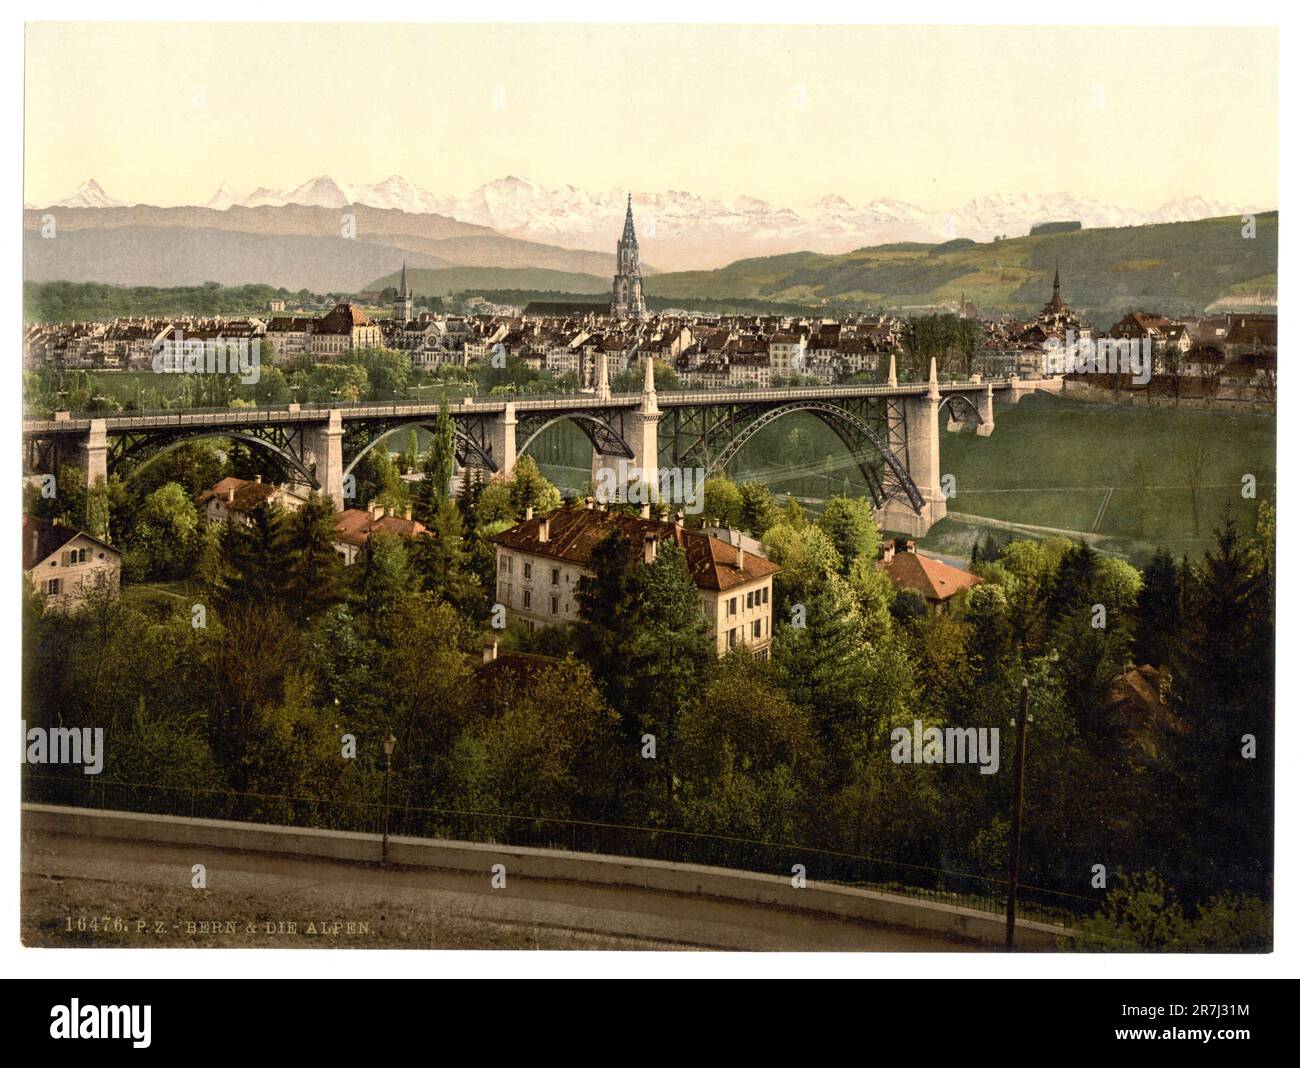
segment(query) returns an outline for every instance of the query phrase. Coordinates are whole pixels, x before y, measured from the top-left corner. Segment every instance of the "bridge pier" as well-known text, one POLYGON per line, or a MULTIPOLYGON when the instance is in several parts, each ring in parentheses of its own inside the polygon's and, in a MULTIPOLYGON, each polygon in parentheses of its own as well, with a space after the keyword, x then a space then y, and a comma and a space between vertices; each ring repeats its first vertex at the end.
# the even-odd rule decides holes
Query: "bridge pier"
POLYGON ((79 441, 75 454, 75 464, 85 475, 87 489, 93 488, 96 484, 107 483, 108 473, 107 464, 108 450, 106 421, 101 418, 91 420, 89 429, 84 438, 79 441))
POLYGON ((517 460, 516 429, 517 421, 514 402, 507 401, 502 414, 493 418, 487 426, 488 445, 493 460, 497 466, 496 478, 507 479, 512 478, 517 460))
POLYGON ((343 472, 343 437, 342 414, 338 409, 329 411, 327 422, 322 425, 306 427, 303 431, 305 461, 313 471, 320 486, 319 492, 330 499, 335 509, 342 512, 348 505, 344 495, 343 472))
POLYGON ((633 454, 631 459, 621 456, 607 456, 593 449, 592 466, 593 491, 607 499, 647 503, 659 500, 659 424, 663 414, 658 406, 653 374, 653 360, 647 356, 644 360, 645 374, 641 402, 637 409, 624 417, 623 430, 625 442, 633 454))
POLYGON ((977 407, 982 421, 976 429, 977 436, 990 436, 994 430, 994 410, 992 384, 988 383, 981 394, 977 407))
POLYGON ((926 394, 901 398, 902 420, 890 427, 889 447, 907 469, 923 500, 922 512, 916 513, 907 497, 894 496, 880 509, 879 522, 884 529, 917 537, 922 536, 937 522, 946 515, 946 498, 941 488, 939 414, 941 399, 938 387, 936 363, 932 358, 929 389, 926 394))

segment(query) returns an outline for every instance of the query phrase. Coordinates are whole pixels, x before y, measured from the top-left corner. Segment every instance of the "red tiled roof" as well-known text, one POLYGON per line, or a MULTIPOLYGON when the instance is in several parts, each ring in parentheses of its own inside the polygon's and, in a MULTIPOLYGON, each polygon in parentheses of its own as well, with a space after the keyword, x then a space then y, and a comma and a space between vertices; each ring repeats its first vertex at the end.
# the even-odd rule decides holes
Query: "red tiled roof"
POLYGON ((506 548, 589 567, 594 549, 610 532, 617 530, 632 544, 634 554, 640 552, 648 535, 657 541, 676 540, 685 549, 688 571, 698 588, 719 591, 730 589, 778 573, 780 566, 754 553, 745 553, 743 569, 738 566, 739 559, 736 547, 701 531, 690 531, 667 522, 585 508, 561 508, 521 523, 493 537, 493 541, 506 548), (550 521, 547 542, 540 541, 539 532, 543 520, 550 521))
POLYGON ((364 545, 374 531, 382 530, 405 539, 409 539, 428 532, 427 526, 419 522, 394 515, 385 515, 377 519, 366 509, 347 509, 339 514, 335 521, 334 528, 336 540, 359 546, 364 545))
POLYGON ((983 582, 978 576, 951 566, 939 560, 910 551, 899 551, 887 562, 881 561, 877 564, 887 574, 898 589, 910 589, 922 594, 929 601, 942 602, 963 590, 983 582))
POLYGON ((222 478, 212 489, 201 494, 198 499, 200 506, 212 499, 219 499, 231 511, 247 513, 253 511, 257 506, 278 493, 280 488, 274 484, 245 480, 233 477, 222 478), (235 491, 233 501, 229 498, 231 490, 235 491))

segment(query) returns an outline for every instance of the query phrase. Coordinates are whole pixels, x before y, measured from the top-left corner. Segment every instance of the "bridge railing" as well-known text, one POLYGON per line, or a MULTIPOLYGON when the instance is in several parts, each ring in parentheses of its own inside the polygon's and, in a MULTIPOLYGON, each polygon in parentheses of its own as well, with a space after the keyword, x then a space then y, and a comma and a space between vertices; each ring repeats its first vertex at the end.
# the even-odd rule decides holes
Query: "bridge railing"
MULTIPOLYGON (((331 401, 242 408, 205 407, 143 410, 120 413, 71 413, 68 419, 24 419, 24 433, 46 433, 84 431, 92 419, 104 419, 111 431, 191 426, 251 425, 315 421, 337 409, 346 418, 398 418, 437 413, 440 401, 391 401, 339 402, 331 401)), ((928 382, 895 385, 829 385, 770 389, 738 388, 658 392, 658 401, 661 407, 855 397, 923 394, 928 388, 928 382)), ((449 405, 452 414, 497 414, 510 401, 518 411, 572 410, 576 408, 628 407, 640 404, 641 392, 614 394, 605 400, 590 392, 530 396, 526 394, 466 398, 449 405)), ((986 379, 981 382, 953 381, 939 384, 940 393, 967 390, 988 384, 1005 389, 1006 379, 986 379)))

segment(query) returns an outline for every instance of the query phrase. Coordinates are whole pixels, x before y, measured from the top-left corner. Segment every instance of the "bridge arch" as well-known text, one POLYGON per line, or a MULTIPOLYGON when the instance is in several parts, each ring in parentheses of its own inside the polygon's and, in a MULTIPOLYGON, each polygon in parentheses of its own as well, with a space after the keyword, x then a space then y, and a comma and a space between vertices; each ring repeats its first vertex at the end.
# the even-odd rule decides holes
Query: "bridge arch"
POLYGON ((608 456, 621 456, 634 460, 634 453, 621 434, 605 418, 586 412, 579 411, 565 413, 551 418, 532 431, 518 449, 518 455, 522 456, 542 433, 556 424, 566 421, 575 423, 588 438, 597 455, 608 456))
POLYGON ((864 444, 869 445, 883 460, 887 470, 914 510, 920 515, 924 507, 924 499, 906 467, 872 428, 859 416, 833 403, 812 399, 804 401, 793 401, 765 410, 734 435, 706 469, 706 476, 722 472, 748 442, 761 430, 789 414, 802 411, 812 414, 830 428, 856 459, 877 506, 882 506, 894 493, 885 491, 884 481, 861 456, 864 444))
MULTIPOLYGON (((168 434, 168 440, 131 469, 123 478, 124 483, 136 478, 156 461, 177 448, 197 441, 216 438, 238 440, 259 448, 272 454, 285 464, 286 468, 301 477, 304 483, 317 490, 322 487, 310 469, 289 451, 259 436, 236 430, 212 430, 178 435, 168 434)), ((146 436, 145 440, 133 446, 128 445, 120 449, 110 451, 111 467, 120 468, 121 461, 131 459, 142 449, 157 443, 153 436, 146 436)))
MULTIPOLYGON (((372 438, 351 460, 344 469, 343 474, 344 478, 353 473, 360 460, 381 442, 400 432, 417 427, 432 431, 437 427, 434 420, 428 416, 393 425, 372 438)), ((464 465, 472 456, 491 472, 497 471, 498 466, 477 440, 463 429, 457 421, 453 420, 456 437, 456 459, 464 465)))
POLYGON ((968 395, 961 393, 949 393, 941 402, 939 406, 940 412, 945 406, 949 406, 949 416, 954 419, 963 418, 957 414, 959 407, 970 412, 974 417, 976 423, 982 425, 984 420, 977 407, 968 395))

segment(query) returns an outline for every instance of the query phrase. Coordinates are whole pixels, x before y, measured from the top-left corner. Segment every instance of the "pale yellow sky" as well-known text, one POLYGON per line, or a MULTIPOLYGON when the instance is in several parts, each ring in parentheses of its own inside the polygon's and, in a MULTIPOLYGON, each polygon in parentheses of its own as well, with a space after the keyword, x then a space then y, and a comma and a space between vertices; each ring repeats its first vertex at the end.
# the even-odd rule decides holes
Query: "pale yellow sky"
POLYGON ((371 183, 396 173, 437 193, 463 194, 486 181, 512 173, 544 184, 751 196, 797 206, 833 191, 857 203, 883 195, 940 210, 996 192, 1069 192, 1144 208, 1197 193, 1241 207, 1276 206, 1278 37, 1275 30, 1078 28, 283 25, 32 24, 27 31, 25 201, 41 204, 69 195, 89 176, 117 199, 159 204, 204 203, 224 180, 238 192, 295 185, 323 172, 344 183, 371 183))

